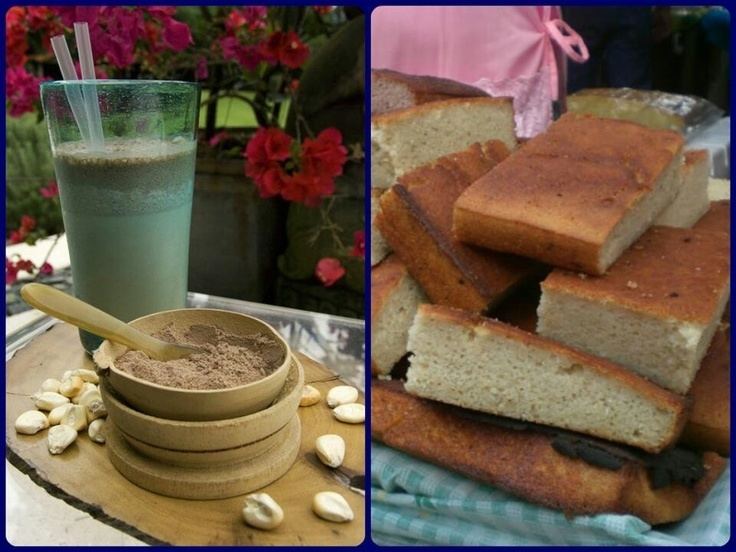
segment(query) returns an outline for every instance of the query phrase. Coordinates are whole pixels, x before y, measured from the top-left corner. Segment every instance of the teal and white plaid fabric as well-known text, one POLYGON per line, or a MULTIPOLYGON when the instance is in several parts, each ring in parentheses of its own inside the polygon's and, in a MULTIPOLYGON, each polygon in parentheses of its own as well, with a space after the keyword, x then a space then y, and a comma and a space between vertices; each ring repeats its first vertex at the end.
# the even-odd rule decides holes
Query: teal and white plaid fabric
POLYGON ((372 442, 372 501, 371 505, 372 537, 377 544, 461 545, 724 545, 730 535, 730 466, 709 494, 690 517, 681 523, 653 528, 638 518, 627 515, 610 515, 582 516, 568 520, 562 513, 528 503, 490 486, 484 485, 449 471, 421 461, 378 443, 372 442))

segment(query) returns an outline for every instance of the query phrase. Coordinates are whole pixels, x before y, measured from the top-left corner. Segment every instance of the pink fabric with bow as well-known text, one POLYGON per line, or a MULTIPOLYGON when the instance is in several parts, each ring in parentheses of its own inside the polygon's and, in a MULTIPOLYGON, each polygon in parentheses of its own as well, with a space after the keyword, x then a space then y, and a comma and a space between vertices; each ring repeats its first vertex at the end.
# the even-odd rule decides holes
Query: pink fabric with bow
POLYGON ((561 20, 560 9, 555 6, 484 6, 405 7, 383 6, 373 11, 372 18, 371 66, 375 68, 388 68, 412 74, 440 76, 479 86, 494 96, 513 96, 518 136, 529 137, 545 129, 551 120, 551 101, 558 99, 561 77, 555 59, 555 43, 565 55, 578 62, 587 61, 588 53, 581 38, 561 20))

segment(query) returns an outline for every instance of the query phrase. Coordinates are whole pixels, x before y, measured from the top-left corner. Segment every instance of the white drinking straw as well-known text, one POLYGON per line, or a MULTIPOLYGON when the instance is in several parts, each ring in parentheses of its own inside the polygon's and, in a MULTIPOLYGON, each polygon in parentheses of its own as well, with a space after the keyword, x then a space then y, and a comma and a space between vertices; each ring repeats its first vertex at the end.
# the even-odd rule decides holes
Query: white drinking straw
MULTIPOLYGON (((96 85, 83 86, 84 103, 90 127, 90 145, 92 150, 99 150, 104 149, 104 138, 101 121, 96 85)), ((88 26, 87 22, 74 22, 74 28, 82 76, 83 80, 95 80, 96 78, 88 26)))
MULTIPOLYGON (((89 124, 83 98, 79 87, 66 84, 65 89, 66 95, 71 107, 74 118, 83 139, 87 144, 90 144, 89 124)), ((75 68, 64 35, 58 35, 51 38, 51 44, 63 77, 64 81, 73 81, 78 80, 75 68)))

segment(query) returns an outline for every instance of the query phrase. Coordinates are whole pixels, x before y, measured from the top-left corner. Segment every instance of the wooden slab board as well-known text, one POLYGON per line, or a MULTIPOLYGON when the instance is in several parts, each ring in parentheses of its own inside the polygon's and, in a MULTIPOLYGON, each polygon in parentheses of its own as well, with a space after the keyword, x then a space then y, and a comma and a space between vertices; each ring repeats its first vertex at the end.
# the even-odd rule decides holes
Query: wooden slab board
MULTIPOLYGON (((14 421, 21 412, 34 408, 29 396, 37 390, 44 379, 51 377, 59 378, 64 371, 79 368, 92 368, 92 362, 84 355, 75 327, 59 323, 17 352, 6 366, 6 455, 10 462, 53 495, 100 520, 149 544, 196 545, 357 545, 365 539, 365 499, 319 462, 313 451, 315 439, 323 433, 337 433, 346 440, 345 469, 356 474, 365 474, 365 443, 364 426, 342 423, 335 420, 324 400, 315 405, 298 409, 302 425, 302 442, 297 461, 287 474, 261 490, 270 494, 283 508, 286 517, 281 526, 269 532, 251 528, 244 523, 241 516, 243 497, 202 501, 167 498, 139 488, 120 475, 110 463, 104 445, 94 444, 84 433, 60 456, 51 456, 47 449, 47 430, 32 436, 15 434, 14 421), (355 513, 355 520, 347 523, 326 522, 311 512, 312 497, 316 492, 337 491, 344 496, 355 513)), ((305 370, 305 382, 318 387, 324 398, 329 388, 343 383, 325 368, 303 355, 299 355, 305 370)))

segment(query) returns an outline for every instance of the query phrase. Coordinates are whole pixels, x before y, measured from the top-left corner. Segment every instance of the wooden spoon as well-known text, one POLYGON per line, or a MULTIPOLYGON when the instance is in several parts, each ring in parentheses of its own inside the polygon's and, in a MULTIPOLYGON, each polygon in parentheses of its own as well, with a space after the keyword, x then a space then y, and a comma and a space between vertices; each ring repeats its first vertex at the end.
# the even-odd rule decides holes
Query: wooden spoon
POLYGON ((186 357, 196 352, 202 352, 199 348, 187 345, 165 342, 142 332, 120 320, 68 294, 47 285, 36 283, 31 283, 23 286, 20 291, 22 298, 30 305, 54 317, 67 322, 77 327, 114 342, 145 353, 151 358, 164 361, 186 357))

